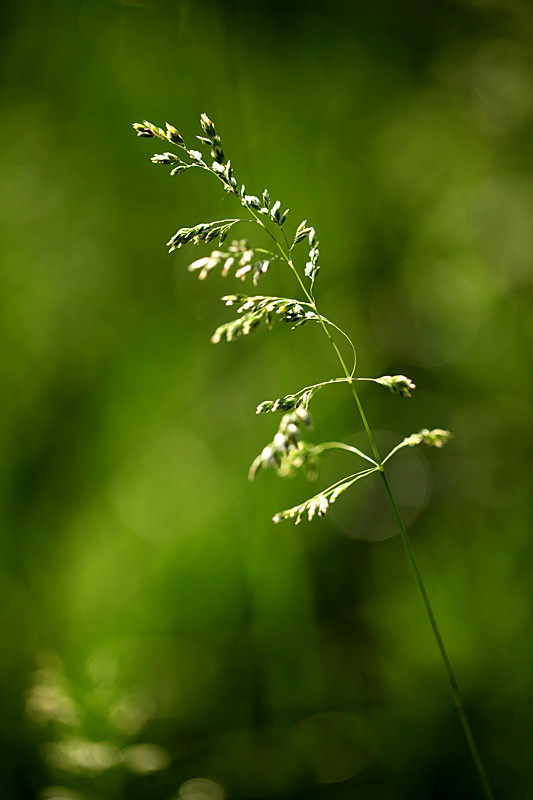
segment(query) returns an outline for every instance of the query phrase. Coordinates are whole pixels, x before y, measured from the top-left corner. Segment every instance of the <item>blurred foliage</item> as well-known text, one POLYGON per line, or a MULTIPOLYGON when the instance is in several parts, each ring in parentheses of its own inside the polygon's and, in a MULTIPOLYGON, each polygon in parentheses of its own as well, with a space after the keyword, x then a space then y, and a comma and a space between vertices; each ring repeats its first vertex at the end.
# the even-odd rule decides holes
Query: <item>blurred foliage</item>
MULTIPOLYGON (((184 270, 192 252, 167 255, 163 244, 178 227, 230 213, 233 201, 197 174, 170 179, 150 163, 151 144, 135 138, 129 124, 141 118, 174 123, 190 141, 203 110, 215 120, 238 176, 259 193, 266 185, 291 208, 291 222, 309 219, 321 239, 322 269, 317 284, 324 313, 350 331, 358 345, 361 374, 408 374, 419 386, 412 400, 404 401, 369 385, 364 398, 371 422, 387 446, 422 426, 450 428, 456 437, 443 454, 404 453, 391 474, 499 798, 533 797, 530 744, 533 673, 531 625, 531 449, 533 241, 533 9, 526 0, 473 0, 271 3, 146 0, 19 0, 4 7, 0 53, 1 381, 2 605, 0 791, 5 800, 215 800, 262 797, 394 800, 480 796, 441 665, 378 483, 356 487, 340 499, 329 522, 274 527, 270 516, 306 497, 304 484, 264 475, 248 486, 247 467, 272 435, 272 419, 253 416, 257 403, 331 376, 335 366, 318 330, 280 330, 214 349, 208 338, 225 315, 219 299, 232 285, 216 278, 201 286, 184 270)), ((316 400, 317 437, 361 439, 348 394, 334 387, 316 400)), ((318 481, 342 474, 342 454, 328 461, 318 481)), ((290 276, 268 274, 273 285, 290 287, 290 276)))

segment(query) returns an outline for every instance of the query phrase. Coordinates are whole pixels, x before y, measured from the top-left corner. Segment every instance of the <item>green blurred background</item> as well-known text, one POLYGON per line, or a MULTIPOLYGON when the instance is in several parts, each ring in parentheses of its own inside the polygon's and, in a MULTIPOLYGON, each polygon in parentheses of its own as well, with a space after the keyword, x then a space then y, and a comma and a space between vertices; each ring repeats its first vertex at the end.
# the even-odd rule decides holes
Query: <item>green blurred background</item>
MULTIPOLYGON (((4 7, 0 36, 1 376, 2 601, 0 795, 5 800, 208 800, 267 798, 387 800, 481 797, 437 651, 378 483, 364 482, 342 497, 324 523, 273 526, 271 515, 313 493, 302 478, 283 481, 267 473, 248 485, 247 466, 273 434, 275 419, 253 416, 257 403, 339 373, 318 328, 277 329, 230 345, 210 346, 209 335, 228 316, 218 299, 235 285, 216 276, 199 284, 185 266, 207 248, 167 255, 164 244, 177 228, 236 213, 235 203, 207 176, 191 172, 175 179, 148 159, 162 148, 132 135, 131 121, 173 122, 192 145, 201 111, 214 118, 239 180, 258 195, 265 186, 291 208, 291 226, 306 217, 317 229, 322 255, 317 291, 323 312, 348 330, 358 345, 360 375, 407 373, 419 387, 409 402, 369 384, 362 399, 384 448, 423 426, 450 428, 456 436, 444 452, 410 451, 391 465, 391 475, 457 673, 477 738, 499 798, 532 798, 531 452, 533 231, 533 6, 525 0, 237 2, 150 0, 13 0, 4 7)), ((317 396, 315 440, 363 441, 348 392, 334 388, 317 396)), ((323 487, 351 468, 342 457, 329 456, 318 482, 323 487)), ((286 276, 268 274, 275 293, 293 288, 286 276)))

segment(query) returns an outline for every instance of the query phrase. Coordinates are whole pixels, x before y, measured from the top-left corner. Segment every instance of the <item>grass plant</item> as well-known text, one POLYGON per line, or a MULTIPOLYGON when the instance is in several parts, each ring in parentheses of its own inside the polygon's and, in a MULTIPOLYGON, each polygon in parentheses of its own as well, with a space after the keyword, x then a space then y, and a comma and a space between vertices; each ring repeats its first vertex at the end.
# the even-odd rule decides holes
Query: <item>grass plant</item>
POLYGON ((408 436, 382 458, 360 400, 359 391, 362 382, 371 382, 407 399, 416 387, 405 375, 357 376, 357 352, 349 335, 319 311, 315 297, 315 284, 321 268, 319 244, 314 226, 303 220, 292 234, 288 234, 286 223, 289 211, 265 189, 261 195, 249 194, 245 186, 237 182, 231 161, 226 158, 215 124, 203 113, 200 119, 202 134, 197 137, 204 151, 189 148, 176 128, 168 123, 162 128, 145 120, 132 125, 139 137, 160 140, 175 149, 152 155, 152 162, 169 167, 172 177, 192 168, 210 172, 235 199, 244 211, 244 215, 201 223, 179 229, 167 242, 170 253, 186 245, 201 245, 216 241, 216 249, 190 263, 188 269, 204 281, 213 271, 245 281, 249 280, 255 289, 271 265, 277 262, 292 273, 299 296, 295 298, 239 293, 225 295, 222 299, 227 307, 236 308, 236 317, 218 327, 210 338, 213 343, 230 342, 251 334, 260 328, 269 329, 278 323, 285 323, 292 329, 310 323, 319 325, 334 351, 341 372, 340 376, 298 389, 280 398, 260 402, 256 414, 280 414, 281 418, 272 439, 252 462, 249 472, 250 480, 263 470, 272 469, 283 478, 300 470, 310 479, 316 478, 320 454, 337 448, 354 454, 354 470, 329 486, 294 506, 277 512, 272 519, 275 523, 286 521, 296 523, 324 516, 342 493, 369 476, 378 473, 397 528, 448 677, 454 702, 484 798, 493 800, 494 796, 472 732, 455 674, 398 507, 387 476, 386 465, 401 448, 425 445, 441 449, 452 435, 448 430, 424 428, 408 436), (313 443, 306 438, 313 427, 310 405, 318 391, 337 383, 345 383, 352 396, 368 442, 368 453, 342 442, 313 443), (247 238, 227 238, 240 223, 252 223, 265 231, 270 243, 268 248, 254 246, 247 238), (340 344, 348 343, 350 358, 345 358, 340 344))

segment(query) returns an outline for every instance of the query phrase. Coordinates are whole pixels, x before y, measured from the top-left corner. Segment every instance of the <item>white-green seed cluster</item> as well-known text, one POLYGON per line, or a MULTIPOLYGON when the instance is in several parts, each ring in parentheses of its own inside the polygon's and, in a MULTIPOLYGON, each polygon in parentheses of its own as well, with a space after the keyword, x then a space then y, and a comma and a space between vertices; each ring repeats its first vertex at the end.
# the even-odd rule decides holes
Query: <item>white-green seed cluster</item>
POLYGON ((285 412, 293 409, 299 407, 307 408, 309 402, 312 396, 312 390, 305 389, 295 394, 288 395, 277 399, 273 401, 264 401, 257 406, 256 413, 261 414, 270 412, 281 411, 285 412))
POLYGON ((170 252, 181 247, 186 244, 195 244, 208 243, 218 236, 220 245, 224 242, 231 227, 241 220, 237 219, 225 220, 218 220, 208 223, 200 223, 195 226, 188 228, 180 228, 171 238, 167 243, 170 252))
POLYGON ((302 503, 289 509, 279 512, 273 516, 273 521, 277 523, 282 520, 293 520, 295 524, 299 524, 306 514, 308 521, 313 519, 315 515, 322 517, 326 514, 329 508, 337 499, 340 495, 354 483, 361 478, 376 472, 376 467, 362 472, 344 479, 302 503))
POLYGON ((448 442, 452 435, 449 431, 441 429, 435 429, 431 430, 423 429, 417 433, 411 435, 404 440, 404 444, 411 447, 416 446, 422 443, 434 447, 441 448, 448 442))
POLYGON ((318 242, 315 230, 312 226, 307 226, 307 220, 304 220, 298 227, 295 234, 291 249, 297 244, 303 240, 308 239, 310 249, 307 262, 304 271, 305 276, 310 279, 312 286, 320 268, 319 263, 319 253, 318 242))
POLYGON ((410 379, 402 375, 396 375, 394 376, 385 376, 375 379, 375 382, 385 386, 391 391, 405 397, 411 397, 411 390, 415 390, 416 386, 410 379))
POLYGON ((189 271, 198 271, 198 278, 204 280, 210 272, 216 268, 220 268, 222 277, 227 277, 231 270, 235 268, 235 277, 243 280, 251 273, 254 286, 258 284, 259 280, 267 271, 272 259, 255 258, 255 253, 247 239, 233 240, 227 251, 217 250, 212 251, 210 255, 196 260, 189 265, 189 271))
POLYGON ((288 323, 292 329, 311 321, 319 323, 332 343, 331 328, 343 335, 352 348, 354 363, 351 373, 346 366, 338 346, 334 345, 344 370, 344 376, 308 386, 272 401, 263 401, 257 408, 257 414, 281 411, 283 415, 274 438, 253 462, 249 472, 252 479, 261 469, 272 468, 281 476, 289 476, 301 469, 309 479, 317 478, 319 454, 335 448, 349 451, 370 463, 371 467, 346 477, 297 506, 276 514, 274 521, 288 519, 298 523, 305 517, 324 516, 332 503, 355 482, 383 468, 383 464, 401 448, 422 443, 441 448, 450 437, 449 431, 424 429, 406 438, 380 462, 374 445, 373 458, 350 445, 334 442, 317 445, 302 440, 302 429, 311 429, 308 407, 317 390, 325 386, 346 383, 365 380, 380 384, 402 397, 410 397, 415 384, 404 375, 387 375, 377 378, 354 378, 356 359, 355 349, 347 334, 319 313, 313 295, 314 283, 320 268, 319 244, 314 228, 304 220, 298 225, 290 245, 284 226, 288 213, 279 200, 273 202, 267 189, 259 195, 248 193, 245 186, 238 184, 230 160, 226 159, 220 138, 214 124, 205 113, 200 118, 202 133, 197 138, 210 155, 188 148, 178 130, 167 122, 164 129, 145 120, 133 125, 138 137, 158 139, 177 149, 178 153, 167 150, 152 157, 152 162, 170 167, 170 175, 178 175, 191 168, 206 170, 221 182, 225 190, 234 195, 246 213, 244 219, 237 216, 180 228, 166 243, 171 252, 187 244, 204 245, 218 238, 218 248, 194 260, 187 268, 202 280, 215 270, 223 277, 233 276, 242 280, 250 276, 255 287, 274 259, 280 260, 293 274, 303 295, 302 299, 240 294, 228 294, 222 299, 227 306, 237 306, 237 318, 218 326, 211 339, 213 343, 234 341, 253 332, 259 327, 270 329, 276 320, 288 323), (227 249, 221 247, 233 227, 244 222, 257 224, 272 240, 272 249, 254 248, 247 239, 233 239, 227 249), (307 242, 309 251, 300 273, 293 259, 293 249, 302 242, 307 242))
POLYGON ((275 318, 290 324, 292 328, 298 327, 310 321, 319 321, 321 317, 297 301, 284 298, 257 296, 248 296, 239 294, 225 296, 222 298, 227 306, 239 305, 236 312, 242 316, 218 327, 211 338, 211 343, 218 343, 223 340, 230 341, 252 333, 263 321, 269 329, 273 325, 275 318))
POLYGON ((296 461, 291 459, 291 454, 299 451, 302 465, 306 457, 305 453, 310 456, 310 448, 302 442, 302 435, 301 428, 304 427, 310 430, 312 426, 312 420, 308 411, 300 407, 288 414, 284 414, 272 442, 267 445, 253 462, 249 471, 249 478, 253 479, 260 469, 274 468, 280 475, 287 475, 294 472, 296 461))

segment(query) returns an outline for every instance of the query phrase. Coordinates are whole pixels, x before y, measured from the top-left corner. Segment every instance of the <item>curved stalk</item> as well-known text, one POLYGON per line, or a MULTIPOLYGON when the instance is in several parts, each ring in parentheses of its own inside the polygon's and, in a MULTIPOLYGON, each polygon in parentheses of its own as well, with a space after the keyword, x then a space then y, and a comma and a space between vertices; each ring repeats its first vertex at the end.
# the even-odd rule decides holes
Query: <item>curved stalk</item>
POLYGON ((375 468, 379 469, 379 465, 372 459, 356 447, 348 445, 342 442, 328 442, 316 446, 315 450, 317 454, 321 453, 327 450, 336 449, 344 450, 355 454, 361 457, 367 461, 373 464, 375 468))
MULTIPOLYGON (((427 615, 443 661, 451 688, 454 702, 467 742, 470 753, 486 800, 495 800, 477 748, 452 666, 403 522, 384 469, 385 462, 407 442, 402 443, 392 450, 386 458, 382 460, 355 387, 356 351, 352 341, 341 329, 318 313, 313 292, 316 269, 312 275, 310 289, 306 286, 292 260, 292 248, 282 227, 283 221, 277 217, 286 250, 279 239, 266 225, 250 204, 240 198, 253 220, 227 220, 234 223, 254 221, 264 229, 272 240, 281 257, 292 271, 309 306, 317 315, 324 332, 335 352, 346 379, 336 379, 322 384, 346 380, 349 385, 371 448, 374 460, 354 448, 344 446, 376 465, 372 468, 348 477, 354 481, 374 471, 380 472, 383 483, 414 579, 427 615), (342 354, 328 326, 332 326, 348 340, 352 348, 354 360, 354 367, 349 371, 342 354)), ((166 131, 145 121, 132 125, 139 135, 159 138, 183 149, 193 160, 193 164, 185 165, 186 169, 196 166, 216 175, 228 190, 239 196, 234 179, 230 179, 230 165, 228 161, 224 180, 220 173, 223 167, 216 170, 208 166, 197 152, 187 148, 177 130, 167 124, 166 131)), ((215 151, 211 155, 223 158, 220 142, 213 124, 205 114, 201 116, 202 127, 208 138, 200 137, 202 141, 210 143, 215 151)), ((171 163, 166 154, 152 158, 158 163, 171 163)), ((345 477, 324 491, 334 490, 347 481, 345 477)), ((305 504, 287 512, 303 514, 305 504)), ((316 504, 310 512, 310 519, 317 509, 316 504)), ((331 447, 339 443, 329 443, 331 447)))
MULTIPOLYGON (((445 667, 452 693, 453 699, 466 740, 468 748, 486 800, 494 800, 494 796, 476 744, 452 665, 426 589, 412 549, 408 535, 392 491, 370 427, 362 406, 353 381, 353 371, 350 375, 343 357, 326 324, 321 318, 322 327, 335 352, 349 384, 372 451, 374 455, 395 520, 411 570, 445 667)), ((284 254, 288 264, 294 273, 309 302, 319 314, 312 296, 307 290, 290 257, 284 254)))
POLYGON ((487 800, 494 800, 494 796, 479 753, 470 725, 454 671, 430 601, 422 579, 421 574, 397 505, 391 490, 385 471, 381 468, 380 473, 395 519, 397 526, 409 563, 412 573, 425 609, 443 661, 446 669, 455 705, 480 782, 487 800))

